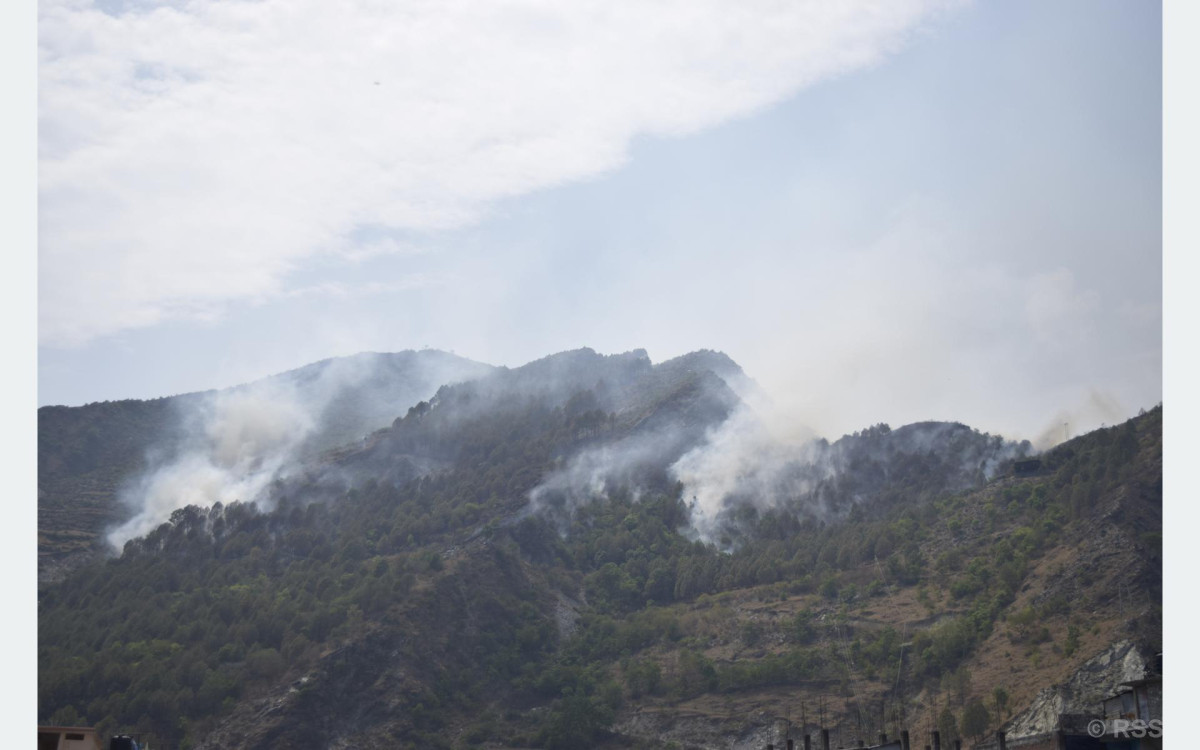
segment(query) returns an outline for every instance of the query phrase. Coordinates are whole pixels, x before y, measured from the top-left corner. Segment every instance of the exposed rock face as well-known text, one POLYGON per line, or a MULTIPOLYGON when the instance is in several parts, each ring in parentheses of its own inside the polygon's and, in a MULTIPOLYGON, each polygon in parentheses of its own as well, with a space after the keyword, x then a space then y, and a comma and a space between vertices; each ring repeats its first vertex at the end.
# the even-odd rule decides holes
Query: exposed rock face
POLYGON ((560 592, 557 592, 554 613, 555 622, 560 640, 565 641, 575 634, 582 604, 574 599, 560 592))
POLYGON ((1128 640, 1114 644, 1089 660, 1064 683, 1041 690, 1028 707, 1009 721, 1005 728, 1006 735, 1012 740, 1052 732, 1059 728, 1062 716, 1081 715, 1102 716, 1102 701, 1121 689, 1121 683, 1144 678, 1148 672, 1149 660, 1128 640))
POLYGON ((405 640, 394 633, 375 633, 326 657, 315 672, 305 675, 280 691, 260 699, 240 704, 235 712, 197 746, 197 750, 211 750, 235 748, 273 749, 314 747, 380 749, 393 745, 375 735, 404 724, 406 700, 420 695, 421 685, 410 673, 414 667, 404 653, 405 640))

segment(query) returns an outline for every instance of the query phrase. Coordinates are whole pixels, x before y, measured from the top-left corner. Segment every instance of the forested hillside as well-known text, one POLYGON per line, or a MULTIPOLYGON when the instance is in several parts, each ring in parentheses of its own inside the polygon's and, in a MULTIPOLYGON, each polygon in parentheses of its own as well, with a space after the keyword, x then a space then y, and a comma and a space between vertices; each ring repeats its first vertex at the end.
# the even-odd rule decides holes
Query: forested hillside
POLYGON ((39 580, 48 581, 106 552, 105 531, 128 518, 130 511, 121 501, 121 492, 140 476, 184 453, 196 450, 197 436, 214 430, 223 405, 238 399, 288 405, 307 420, 298 425, 308 431, 303 442, 293 447, 296 460, 348 443, 384 426, 418 400, 429 397, 440 385, 481 376, 492 368, 435 349, 384 354, 370 353, 322 361, 235 388, 146 400, 105 401, 78 407, 48 406, 38 409, 38 492, 39 580))
POLYGON ((157 747, 229 748, 396 747, 716 747, 754 740, 779 723, 831 727, 841 739, 940 725, 946 742, 990 728, 1099 650, 1124 637, 1161 650, 1161 408, 1060 445, 1014 475, 1014 462, 1030 450, 957 424, 877 425, 838 440, 807 445, 757 485, 732 483, 718 511, 697 527, 697 493, 675 467, 710 448, 715 434, 740 410, 741 370, 725 356, 705 351, 653 366, 642 351, 607 358, 583 349, 440 389, 385 428, 273 483, 259 500, 180 509, 152 533, 127 543, 121 557, 83 567, 42 592, 39 604, 39 721, 145 733, 157 747))

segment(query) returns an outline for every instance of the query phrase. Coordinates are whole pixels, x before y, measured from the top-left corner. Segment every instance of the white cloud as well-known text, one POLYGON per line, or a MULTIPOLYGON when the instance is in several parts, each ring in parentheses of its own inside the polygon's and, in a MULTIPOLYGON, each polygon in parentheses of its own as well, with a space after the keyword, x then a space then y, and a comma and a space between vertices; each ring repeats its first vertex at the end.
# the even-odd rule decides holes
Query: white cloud
POLYGON ((423 231, 459 226, 478 218, 492 201, 604 173, 621 165, 632 137, 689 133, 770 105, 808 84, 880 61, 950 0, 898 0, 894 2, 681 2, 478 3, 279 0, 132 4, 110 14, 83 0, 43 0, 39 11, 40 243, 40 335, 45 345, 71 344, 177 317, 213 316, 231 301, 272 299, 286 293, 288 274, 307 258, 322 254, 354 261, 346 243, 363 227, 423 231))
POLYGON ((341 282, 327 282, 290 289, 285 293, 285 297, 298 297, 319 296, 340 298, 392 293, 447 283, 447 278, 424 274, 413 274, 408 277, 388 282, 370 282, 349 284, 341 282))

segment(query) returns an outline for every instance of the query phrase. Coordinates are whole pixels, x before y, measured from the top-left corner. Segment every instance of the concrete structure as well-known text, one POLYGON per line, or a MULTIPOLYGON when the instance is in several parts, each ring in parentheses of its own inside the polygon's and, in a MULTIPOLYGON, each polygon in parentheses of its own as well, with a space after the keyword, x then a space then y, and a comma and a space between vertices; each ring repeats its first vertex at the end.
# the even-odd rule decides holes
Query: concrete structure
POLYGON ((1027 459, 1015 461, 1013 465, 1013 476, 1032 476, 1041 472, 1043 464, 1040 459, 1027 459))
POLYGON ((1059 714, 1052 730, 1016 738, 1007 738, 1004 732, 998 732, 996 739, 975 745, 975 750, 1162 750, 1162 696, 1161 677, 1154 676, 1122 683, 1120 689, 1105 699, 1093 714, 1059 714))
POLYGON ((1087 661, 1063 682, 1039 691, 1028 707, 1007 721, 995 737, 971 744, 972 750, 1138 750, 1161 747, 1162 726, 1161 713, 1161 655, 1149 655, 1140 651, 1131 641, 1121 641, 1113 644, 1087 661))
POLYGON ((1123 683, 1124 690, 1117 692, 1103 702, 1103 735, 1098 732, 1099 725, 1093 725, 1090 733, 1101 741, 1105 750, 1159 750, 1162 746, 1162 678, 1156 676, 1123 683))
POLYGON ((88 727, 41 726, 37 727, 37 750, 102 750, 94 728, 88 727))

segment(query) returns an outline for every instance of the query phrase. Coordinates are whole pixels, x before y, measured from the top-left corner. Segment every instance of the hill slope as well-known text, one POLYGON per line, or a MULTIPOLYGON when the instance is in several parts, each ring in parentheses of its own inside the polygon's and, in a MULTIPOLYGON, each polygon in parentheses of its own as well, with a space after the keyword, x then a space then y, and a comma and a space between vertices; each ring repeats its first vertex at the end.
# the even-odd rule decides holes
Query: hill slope
POLYGON ((302 443, 290 447, 297 460, 354 440, 385 426, 419 400, 430 397, 441 385, 484 375, 492 368, 444 352, 428 350, 383 354, 371 353, 326 360, 248 384, 228 389, 154 399, 101 402, 78 407, 48 406, 38 409, 38 495, 39 581, 52 580, 103 550, 105 529, 128 519, 133 512, 119 501, 120 491, 136 479, 184 453, 198 450, 194 435, 215 431, 217 416, 236 416, 239 406, 247 411, 263 402, 290 405, 307 433, 302 443))
POLYGON ((1117 427, 1082 436, 1044 455, 1032 476, 1013 476, 1011 462, 1023 449, 959 425, 877 426, 838 441, 768 455, 770 471, 743 472, 719 494, 680 468, 731 447, 724 430, 745 409, 729 385, 741 372, 724 356, 703 352, 655 365, 641 352, 606 357, 581 349, 440 390, 369 439, 331 453, 266 489, 257 507, 241 503, 184 508, 113 561, 83 568, 42 593, 39 615, 39 719, 153 733, 158 745, 231 748, 378 747, 760 746, 780 738, 781 726, 823 723, 840 739, 961 721, 968 704, 986 698, 993 714, 1013 712, 1096 653, 1125 638, 1149 646, 1161 639, 1161 408, 1117 427), (704 493, 719 498, 703 529, 694 523, 704 493))

